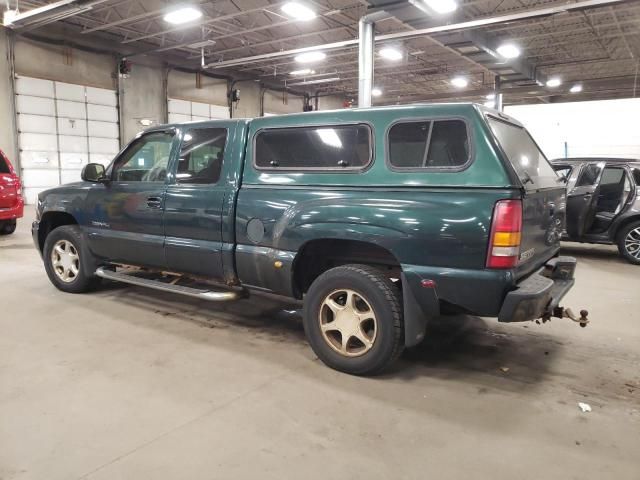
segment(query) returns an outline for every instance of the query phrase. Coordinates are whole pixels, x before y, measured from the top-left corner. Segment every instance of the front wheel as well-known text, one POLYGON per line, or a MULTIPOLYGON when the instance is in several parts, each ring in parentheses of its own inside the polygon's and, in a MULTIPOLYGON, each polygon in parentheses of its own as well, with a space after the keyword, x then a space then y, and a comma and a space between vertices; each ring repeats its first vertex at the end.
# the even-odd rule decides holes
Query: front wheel
POLYGON ((50 280, 59 290, 70 293, 84 293, 96 287, 100 279, 92 275, 87 275, 83 268, 83 244, 82 234, 78 225, 67 225, 56 228, 46 237, 43 254, 45 269, 50 280))
POLYGON ((354 265, 336 267, 325 272, 314 281, 305 297, 303 322, 307 338, 316 355, 330 367, 343 372, 358 375, 375 374, 390 365, 401 353, 404 347, 403 323, 400 291, 380 270, 364 265, 354 265))
POLYGON ((628 261, 633 264, 640 265, 640 221, 637 221, 630 224, 621 230, 618 239, 618 248, 621 255, 628 261))
POLYGON ((12 220, 8 220, 0 223, 0 234, 8 235, 14 233, 16 229, 17 225, 17 221, 14 219, 12 220))

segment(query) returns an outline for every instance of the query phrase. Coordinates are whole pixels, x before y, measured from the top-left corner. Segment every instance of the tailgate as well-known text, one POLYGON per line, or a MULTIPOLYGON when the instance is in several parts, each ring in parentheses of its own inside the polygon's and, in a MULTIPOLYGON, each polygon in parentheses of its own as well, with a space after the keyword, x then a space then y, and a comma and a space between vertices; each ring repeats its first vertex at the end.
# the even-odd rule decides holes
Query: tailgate
POLYGON ((15 178, 12 174, 6 174, 0 173, 0 208, 10 208, 16 205, 17 201, 17 182, 15 178))

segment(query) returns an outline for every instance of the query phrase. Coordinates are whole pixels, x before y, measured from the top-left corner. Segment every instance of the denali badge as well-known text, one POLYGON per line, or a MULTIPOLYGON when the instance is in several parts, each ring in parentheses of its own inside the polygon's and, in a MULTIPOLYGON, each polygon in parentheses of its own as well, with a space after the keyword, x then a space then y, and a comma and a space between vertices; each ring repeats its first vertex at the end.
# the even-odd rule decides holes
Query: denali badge
POLYGON ((522 261, 530 259, 534 255, 535 251, 535 248, 532 248, 528 250, 521 253, 520 256, 520 260, 522 261))

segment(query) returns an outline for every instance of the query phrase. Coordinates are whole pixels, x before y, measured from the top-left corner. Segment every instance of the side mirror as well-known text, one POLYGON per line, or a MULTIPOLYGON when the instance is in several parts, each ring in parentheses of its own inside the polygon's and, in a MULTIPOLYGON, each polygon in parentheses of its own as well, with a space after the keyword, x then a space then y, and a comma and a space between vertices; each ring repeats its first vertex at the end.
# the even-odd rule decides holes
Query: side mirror
POLYGON ((89 163, 83 167, 81 174, 81 179, 84 181, 96 183, 103 183, 107 181, 107 177, 105 175, 105 168, 102 164, 96 163, 89 163))

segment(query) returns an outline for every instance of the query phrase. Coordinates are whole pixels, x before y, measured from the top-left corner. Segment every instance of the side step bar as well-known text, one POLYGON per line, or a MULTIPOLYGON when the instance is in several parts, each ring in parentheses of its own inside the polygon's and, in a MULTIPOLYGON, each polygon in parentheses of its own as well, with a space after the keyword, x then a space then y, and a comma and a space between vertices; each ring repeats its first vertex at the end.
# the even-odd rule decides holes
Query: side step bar
POLYGON ((102 278, 154 289, 193 297, 209 301, 229 301, 236 300, 241 298, 241 293, 233 291, 217 291, 200 289, 161 282, 154 280, 137 277, 131 274, 121 273, 101 267, 96 270, 95 275, 102 278))

